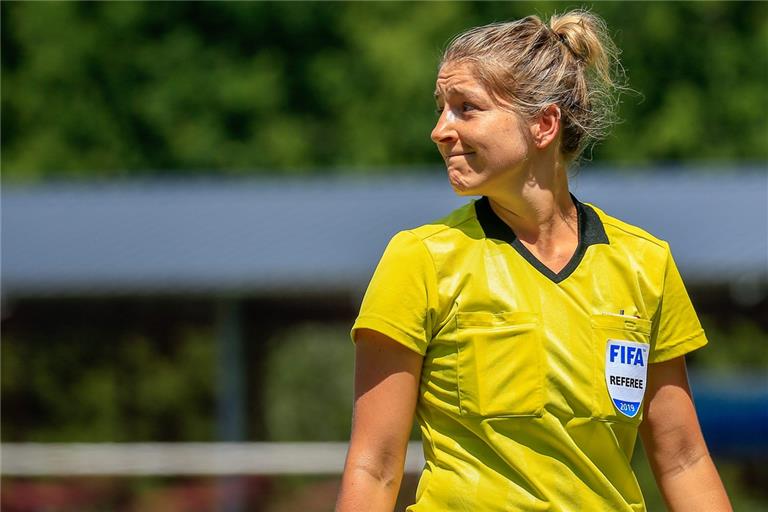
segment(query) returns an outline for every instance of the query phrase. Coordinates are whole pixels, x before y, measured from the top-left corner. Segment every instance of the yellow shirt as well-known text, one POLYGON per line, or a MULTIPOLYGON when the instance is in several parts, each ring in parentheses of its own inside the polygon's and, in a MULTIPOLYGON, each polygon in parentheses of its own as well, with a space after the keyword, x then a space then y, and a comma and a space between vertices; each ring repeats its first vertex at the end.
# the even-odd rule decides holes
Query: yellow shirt
POLYGON ((421 430, 426 462, 411 512, 574 511, 644 511, 643 499, 630 465, 638 425, 642 420, 642 403, 648 363, 666 361, 700 347, 707 342, 666 243, 591 206, 577 202, 580 241, 571 262, 557 275, 538 261, 493 212, 486 197, 458 209, 442 220, 397 234, 389 244, 375 272, 352 330, 366 327, 380 332, 424 356, 416 416, 421 430))

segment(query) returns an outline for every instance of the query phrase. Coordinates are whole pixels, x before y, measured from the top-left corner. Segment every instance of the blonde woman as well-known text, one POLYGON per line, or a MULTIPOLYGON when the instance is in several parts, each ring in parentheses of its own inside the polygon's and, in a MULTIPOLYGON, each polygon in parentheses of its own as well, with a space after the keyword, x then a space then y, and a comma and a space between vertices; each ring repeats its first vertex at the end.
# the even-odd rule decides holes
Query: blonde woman
POLYGON ((666 243, 575 198, 568 190, 568 168, 590 142, 606 135, 616 101, 616 51, 600 18, 586 11, 572 11, 543 23, 537 16, 475 28, 455 37, 443 55, 434 91, 439 116, 431 137, 445 161, 450 183, 456 194, 482 196, 440 220, 396 235, 390 242, 371 281, 352 332, 356 347, 355 405, 351 440, 336 511, 392 511, 400 487, 406 446, 415 412, 421 431, 426 462, 411 512, 572 511, 642 511, 645 504, 630 465, 638 431, 670 511, 730 511, 728 499, 703 440, 688 386, 684 355, 707 342, 666 243))

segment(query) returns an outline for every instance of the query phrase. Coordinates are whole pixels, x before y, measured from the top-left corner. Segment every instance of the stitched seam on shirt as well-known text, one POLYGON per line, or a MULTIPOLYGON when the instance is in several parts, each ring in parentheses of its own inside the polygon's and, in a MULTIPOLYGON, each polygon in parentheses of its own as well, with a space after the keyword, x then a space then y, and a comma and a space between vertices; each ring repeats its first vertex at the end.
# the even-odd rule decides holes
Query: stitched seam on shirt
POLYGON ((456 224, 446 225, 442 228, 432 232, 423 237, 420 236, 412 232, 415 230, 406 230, 421 240, 429 238, 433 236, 444 232, 448 230, 457 228, 468 222, 476 220, 476 213, 472 213, 469 217, 458 222, 456 224))
MULTIPOLYGON (((430 261, 433 274, 430 276, 432 281, 434 292, 438 294, 438 274, 436 265, 434 259, 424 240, 411 231, 407 231, 417 239, 430 261)), ((438 315, 440 314, 440 305, 439 294, 433 299, 437 309, 435 313, 438 315)), ((430 332, 429 335, 429 339, 426 339, 426 332, 425 335, 425 341, 427 345, 431 344, 433 332, 430 332)), ((427 309, 429 306, 429 299, 430 289, 428 285, 427 290, 428 297, 427 304, 427 309)), ((433 324, 439 324, 442 318, 433 319, 433 324)), ((429 325, 431 331, 434 325, 429 325)))
POLYGON ((624 233, 629 235, 651 243, 659 247, 664 248, 664 242, 656 240, 653 238, 647 237, 635 232, 629 230, 619 225, 613 223, 609 220, 605 220, 601 219, 604 225, 607 225, 624 233))

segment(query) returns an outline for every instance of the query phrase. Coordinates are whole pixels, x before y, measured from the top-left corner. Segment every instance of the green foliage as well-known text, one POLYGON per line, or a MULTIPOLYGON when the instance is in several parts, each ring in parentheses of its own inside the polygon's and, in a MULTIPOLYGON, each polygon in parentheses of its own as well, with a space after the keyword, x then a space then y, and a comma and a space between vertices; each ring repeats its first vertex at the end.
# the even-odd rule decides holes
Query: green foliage
POLYGON ((642 94, 641 102, 629 95, 622 109, 626 122, 615 131, 615 135, 600 148, 597 156, 607 160, 637 164, 676 161, 713 162, 765 161, 768 156, 768 129, 763 106, 768 98, 768 7, 765 3, 743 4, 720 2, 655 2, 651 5, 639 3, 607 3, 596 9, 604 14, 610 26, 618 30, 616 42, 623 51, 622 61, 630 77, 630 85, 642 94))
POLYGON ((18 336, 4 335, 2 345, 2 395, 3 411, 2 436, 4 441, 25 442, 106 442, 164 440, 209 441, 213 436, 214 382, 213 377, 214 345, 211 333, 186 330, 177 332, 164 344, 140 334, 130 332, 111 335, 85 328, 63 328, 54 338, 47 333, 18 336))
POLYGON ((287 330, 271 342, 272 349, 266 365, 265 392, 265 415, 269 441, 348 441, 351 424, 354 359, 354 347, 349 338, 348 326, 305 325, 287 330))
MULTIPOLYGON (((434 121, 431 94, 438 56, 449 38, 470 26, 537 13, 544 16, 571 8, 573 4, 538 2, 369 2, 361 3, 311 2, 190 2, 168 3, 124 2, 3 2, 2 8, 2 166, 6 179, 18 182, 54 178, 107 177, 204 173, 298 173, 341 168, 367 172, 386 167, 426 167, 439 161, 428 135, 434 121)), ((768 7, 765 3, 599 2, 592 7, 614 31, 632 87, 643 94, 626 96, 621 111, 625 121, 594 153, 594 162, 626 166, 670 162, 718 162, 765 161, 768 156, 768 122, 765 113, 768 60, 768 7)))
POLYGON ((731 318, 728 323, 719 323, 713 318, 702 317, 702 324, 708 337, 709 345, 693 354, 697 367, 713 371, 732 371, 736 367, 742 371, 765 372, 768 368, 768 351, 764 349, 768 346, 768 331, 755 322, 742 317, 731 318))

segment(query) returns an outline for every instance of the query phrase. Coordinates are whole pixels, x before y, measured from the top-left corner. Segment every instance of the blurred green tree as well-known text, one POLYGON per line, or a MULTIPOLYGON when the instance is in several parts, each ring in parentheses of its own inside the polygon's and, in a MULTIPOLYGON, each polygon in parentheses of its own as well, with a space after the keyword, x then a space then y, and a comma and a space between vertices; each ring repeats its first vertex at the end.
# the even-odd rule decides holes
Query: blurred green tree
POLYGON ((101 326, 96 328, 77 324, 58 327, 55 337, 44 330, 4 336, 1 346, 3 419, 2 426, 2 441, 25 442, 72 442, 209 441, 214 438, 214 374, 215 346, 212 331, 175 326, 165 339, 145 335, 132 330, 108 333, 101 326))
POLYGON ((349 325, 313 325, 309 324, 286 329, 272 340, 265 369, 265 410, 260 412, 265 416, 268 438, 272 441, 342 441, 348 439, 351 426, 354 361, 354 347, 349 338, 349 325))
MULTIPOLYGON (((3 2, 2 11, 2 166, 5 179, 19 183, 54 178, 107 178, 123 176, 194 174, 308 173, 339 169, 367 173, 386 168, 426 168, 438 162, 428 135, 434 121, 431 91, 441 48, 449 38, 467 27, 536 13, 546 16, 573 6, 566 3, 528 2, 467 2, 285 3, 3 2)), ((591 156, 595 163, 630 166, 665 163, 719 163, 764 162, 768 157, 768 117, 765 112, 768 65, 768 4, 717 2, 634 3, 603 2, 593 5, 615 34, 632 87, 643 95, 627 95, 620 109, 625 122, 591 156)))

